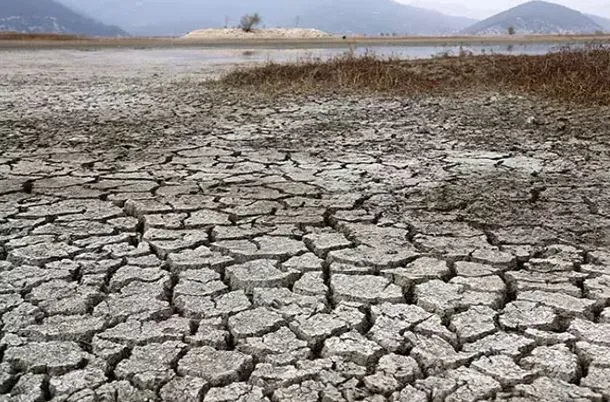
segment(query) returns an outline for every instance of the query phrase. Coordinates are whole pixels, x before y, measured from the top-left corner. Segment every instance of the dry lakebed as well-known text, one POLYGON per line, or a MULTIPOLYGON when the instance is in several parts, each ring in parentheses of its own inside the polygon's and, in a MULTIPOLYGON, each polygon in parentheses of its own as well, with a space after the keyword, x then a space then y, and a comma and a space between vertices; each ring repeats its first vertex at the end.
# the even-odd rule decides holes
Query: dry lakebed
POLYGON ((204 57, 198 49, 14 50, 0 51, 0 402, 191 401, 325 401, 512 401, 610 401, 610 112, 607 107, 576 106, 512 93, 462 92, 449 95, 399 97, 334 95, 277 97, 218 87, 213 81, 237 65, 241 52, 220 48, 204 57))

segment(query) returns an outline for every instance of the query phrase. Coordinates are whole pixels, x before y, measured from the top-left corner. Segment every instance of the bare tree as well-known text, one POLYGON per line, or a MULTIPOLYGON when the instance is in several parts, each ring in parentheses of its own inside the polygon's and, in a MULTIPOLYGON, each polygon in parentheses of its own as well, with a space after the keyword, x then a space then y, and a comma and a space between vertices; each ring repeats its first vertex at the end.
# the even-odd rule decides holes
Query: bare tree
POLYGON ((251 32, 254 28, 256 26, 260 24, 262 20, 258 13, 254 13, 256 14, 250 14, 244 15, 241 19, 239 26, 239 28, 243 30, 245 32, 251 32))
POLYGON ((508 34, 511 35, 515 35, 515 28, 513 26, 509 26, 508 29, 508 34))

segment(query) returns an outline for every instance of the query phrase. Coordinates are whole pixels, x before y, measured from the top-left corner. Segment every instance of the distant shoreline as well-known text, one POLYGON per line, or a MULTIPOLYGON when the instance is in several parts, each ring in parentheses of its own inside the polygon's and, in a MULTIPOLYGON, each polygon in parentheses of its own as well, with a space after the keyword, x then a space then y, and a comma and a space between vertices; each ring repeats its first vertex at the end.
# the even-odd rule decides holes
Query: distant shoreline
POLYGON ((418 46, 503 45, 533 43, 610 44, 610 34, 600 35, 525 35, 503 36, 462 36, 432 37, 419 36, 399 37, 390 37, 354 36, 343 38, 339 36, 329 38, 281 39, 189 39, 173 37, 141 37, 107 38, 54 35, 21 35, 17 38, 13 35, 4 34, 0 33, 0 49, 32 49, 115 48, 179 48, 183 47, 218 48, 270 48, 274 49, 295 48, 329 48, 379 46, 418 46))

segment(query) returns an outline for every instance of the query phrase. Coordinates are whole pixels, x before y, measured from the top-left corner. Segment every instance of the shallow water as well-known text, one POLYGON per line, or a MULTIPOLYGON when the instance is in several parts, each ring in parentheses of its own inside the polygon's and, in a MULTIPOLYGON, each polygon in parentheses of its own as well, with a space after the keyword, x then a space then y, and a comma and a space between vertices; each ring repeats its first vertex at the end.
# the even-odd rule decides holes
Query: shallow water
MULTIPOLYGON (((83 64, 107 68, 110 74, 116 74, 117 68, 135 74, 157 70, 161 71, 169 69, 178 75, 183 72, 196 72, 214 77, 218 74, 237 65, 247 65, 268 62, 292 62, 301 60, 327 59, 352 51, 359 55, 371 52, 382 57, 391 57, 403 59, 424 59, 446 55, 456 56, 464 52, 471 54, 494 54, 535 55, 544 54, 565 48, 569 44, 531 43, 513 45, 427 46, 373 46, 350 48, 273 49, 265 48, 244 49, 226 48, 161 48, 139 49, 130 48, 94 49, 24 50, 14 50, 0 51, 0 67, 10 76, 15 72, 34 66, 38 68, 47 64, 54 65, 66 72, 83 64)), ((572 44, 568 46, 573 49, 584 48, 584 44, 572 44)))
MULTIPOLYGON (((486 54, 538 55, 555 52, 568 47, 572 49, 582 49, 585 45, 581 44, 533 43, 523 43, 525 44, 477 45, 457 46, 453 45, 449 46, 373 46, 352 48, 316 49, 304 49, 286 50, 268 49, 246 50, 234 51, 242 53, 233 56, 231 62, 248 61, 269 61, 286 62, 304 59, 327 58, 343 54, 348 51, 352 51, 358 54, 373 53, 382 57, 393 57, 403 59, 427 59, 444 55, 455 56, 465 53, 477 55, 486 54)), ((211 55, 213 59, 219 59, 217 55, 211 55)))
POLYGON ((154 59, 159 57, 173 60, 178 63, 190 63, 194 61, 200 61, 210 64, 243 63, 274 61, 275 62, 290 62, 299 60, 324 59, 340 55, 352 51, 358 54, 373 53, 382 57, 393 57, 403 59, 426 59, 445 55, 456 56, 465 53, 477 55, 488 54, 539 55, 557 51, 567 47, 574 49, 583 49, 585 44, 531 43, 519 44, 448 46, 366 46, 350 48, 298 49, 204 49, 158 49, 138 51, 138 58, 147 57, 154 59))

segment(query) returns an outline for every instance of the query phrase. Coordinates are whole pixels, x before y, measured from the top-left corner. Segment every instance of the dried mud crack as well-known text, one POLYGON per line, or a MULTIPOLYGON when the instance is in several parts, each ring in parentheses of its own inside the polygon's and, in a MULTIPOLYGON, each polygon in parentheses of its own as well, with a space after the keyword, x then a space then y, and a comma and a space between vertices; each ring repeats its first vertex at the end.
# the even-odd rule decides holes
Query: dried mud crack
POLYGON ((576 108, 508 94, 464 93, 449 97, 385 98, 342 97, 274 99, 228 91, 202 81, 220 70, 191 64, 175 69, 109 52, 103 64, 93 55, 23 51, 0 56, 0 263, 0 401, 477 401, 606 401, 610 399, 610 139, 609 110, 576 108))

